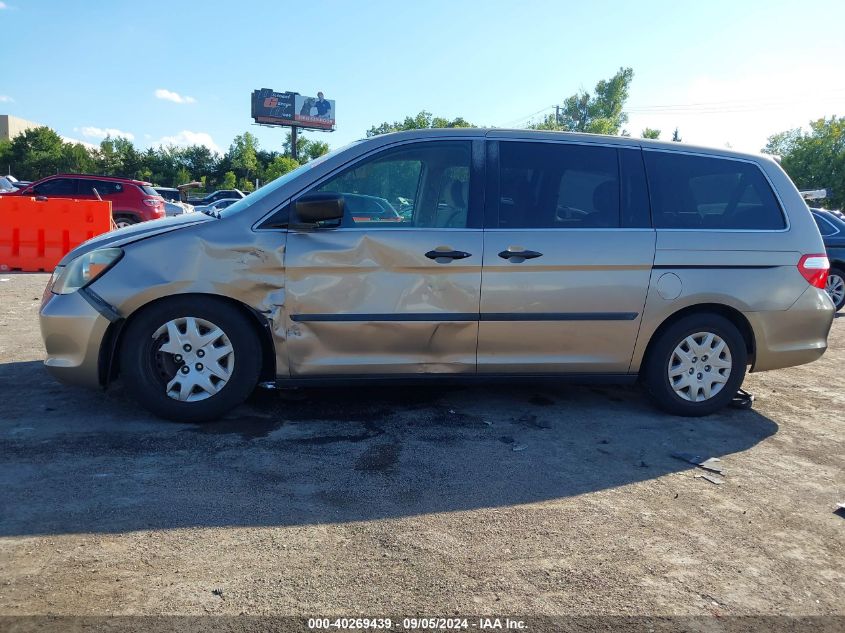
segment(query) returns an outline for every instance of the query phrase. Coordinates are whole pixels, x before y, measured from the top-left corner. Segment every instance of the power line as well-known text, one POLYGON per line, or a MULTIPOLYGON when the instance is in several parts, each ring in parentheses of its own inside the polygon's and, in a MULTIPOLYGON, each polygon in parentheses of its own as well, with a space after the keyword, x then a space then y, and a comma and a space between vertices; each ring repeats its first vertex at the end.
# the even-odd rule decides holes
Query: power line
POLYGON ((841 95, 845 97, 845 89, 838 89, 822 93, 816 93, 795 98, 787 98, 753 99, 700 102, 681 104, 660 104, 639 106, 635 105, 626 108, 626 112, 652 112, 675 111, 741 111, 757 109, 767 109, 819 101, 825 98, 836 98, 841 95))
POLYGON ((524 116, 520 117, 502 125, 501 127, 505 128, 512 127, 519 123, 526 122, 535 116, 556 107, 556 105, 552 104, 541 109, 531 114, 524 116))

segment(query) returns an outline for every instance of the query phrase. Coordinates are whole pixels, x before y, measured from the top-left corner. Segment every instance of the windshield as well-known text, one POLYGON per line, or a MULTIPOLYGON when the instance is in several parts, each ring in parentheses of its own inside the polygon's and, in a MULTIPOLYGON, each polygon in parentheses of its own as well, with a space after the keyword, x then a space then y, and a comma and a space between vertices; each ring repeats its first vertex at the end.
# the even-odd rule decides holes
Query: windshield
POLYGON ((350 148, 362 142, 363 139, 351 143, 310 161, 300 166, 294 170, 277 178, 256 191, 237 201, 226 208, 219 211, 219 217, 228 217, 236 214, 246 209, 256 202, 273 193, 278 189, 298 177, 312 168, 350 148))

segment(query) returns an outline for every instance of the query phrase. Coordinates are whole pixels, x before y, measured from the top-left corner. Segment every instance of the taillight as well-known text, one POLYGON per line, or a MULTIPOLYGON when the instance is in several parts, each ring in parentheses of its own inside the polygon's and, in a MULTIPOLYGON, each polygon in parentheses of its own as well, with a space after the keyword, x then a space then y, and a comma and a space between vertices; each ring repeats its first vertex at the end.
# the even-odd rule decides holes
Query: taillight
POLYGON ((144 204, 151 207, 155 207, 159 206, 163 204, 163 199, 159 198, 144 198, 143 200, 144 204))
POLYGON ((825 287, 830 267, 828 257, 824 254, 810 254, 802 256, 797 266, 800 273, 811 285, 817 288, 824 289, 825 287))

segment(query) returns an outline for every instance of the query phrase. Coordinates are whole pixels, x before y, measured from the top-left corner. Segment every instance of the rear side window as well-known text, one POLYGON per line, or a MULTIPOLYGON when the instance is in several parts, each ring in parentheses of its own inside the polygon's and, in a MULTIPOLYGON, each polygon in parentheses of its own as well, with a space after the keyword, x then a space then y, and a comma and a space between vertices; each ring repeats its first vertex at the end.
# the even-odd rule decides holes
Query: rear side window
POLYGON ((146 185, 140 185, 139 187, 144 194, 151 196, 161 196, 153 187, 146 185))
POLYGON ((717 230, 780 230, 786 227, 783 213, 769 185, 759 167, 749 162, 730 159, 689 155, 671 152, 644 151, 644 155, 651 197, 653 220, 655 228, 717 230))
POLYGON ((821 235, 826 237, 834 235, 840 231, 830 222, 823 217, 818 214, 812 213, 813 217, 817 225, 821 235))
POLYGON ((614 228, 620 226, 620 197, 619 164, 616 150, 612 148, 571 144, 518 142, 500 142, 499 157, 499 203, 498 228, 614 228))
POLYGON ((96 189, 97 193, 101 196, 113 195, 119 193, 123 190, 123 186, 119 183, 109 181, 105 181, 85 179, 79 179, 79 193, 85 195, 94 195, 94 189, 96 189))

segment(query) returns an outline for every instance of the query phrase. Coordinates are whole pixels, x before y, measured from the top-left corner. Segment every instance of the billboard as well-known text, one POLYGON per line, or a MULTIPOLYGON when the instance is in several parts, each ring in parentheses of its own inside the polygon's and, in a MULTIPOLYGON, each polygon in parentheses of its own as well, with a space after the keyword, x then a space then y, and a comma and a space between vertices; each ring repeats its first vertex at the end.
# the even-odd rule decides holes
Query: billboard
POLYGON ((271 89, 264 88, 253 91, 251 101, 251 114, 256 123, 271 125, 294 126, 309 129, 334 130, 335 126, 335 101, 324 98, 323 92, 318 92, 316 97, 303 96, 292 92, 276 92, 271 89))

